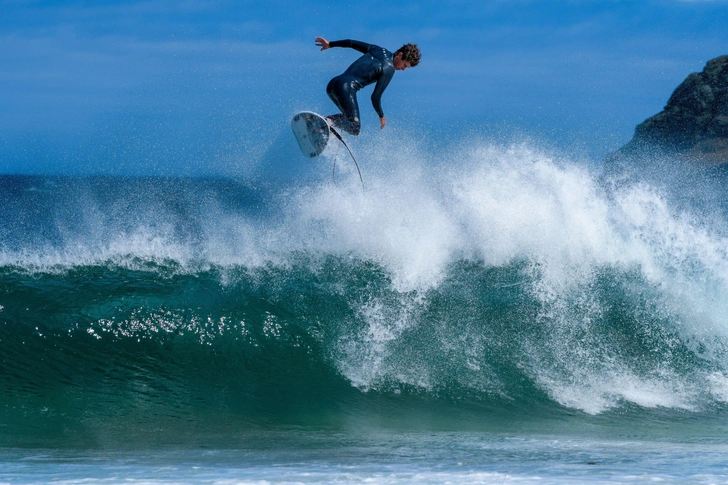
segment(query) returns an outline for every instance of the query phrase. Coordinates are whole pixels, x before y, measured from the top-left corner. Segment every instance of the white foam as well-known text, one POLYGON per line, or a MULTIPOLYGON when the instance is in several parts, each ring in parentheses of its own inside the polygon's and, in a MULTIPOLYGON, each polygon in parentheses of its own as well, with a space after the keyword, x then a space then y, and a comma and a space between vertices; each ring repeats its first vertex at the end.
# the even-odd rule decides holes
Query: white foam
POLYGON ((709 384, 710 391, 715 398, 720 401, 724 402, 728 402, 728 376, 721 372, 712 372, 707 376, 707 380, 709 384))
POLYGON ((695 410, 697 392, 675 375, 655 375, 648 378, 639 376, 625 368, 620 369, 620 365, 609 365, 602 369, 576 370, 567 378, 551 378, 547 372, 538 372, 538 381, 554 400, 567 407, 578 409, 590 414, 598 414, 613 408, 625 402, 629 402, 647 408, 663 407, 690 410, 695 410))

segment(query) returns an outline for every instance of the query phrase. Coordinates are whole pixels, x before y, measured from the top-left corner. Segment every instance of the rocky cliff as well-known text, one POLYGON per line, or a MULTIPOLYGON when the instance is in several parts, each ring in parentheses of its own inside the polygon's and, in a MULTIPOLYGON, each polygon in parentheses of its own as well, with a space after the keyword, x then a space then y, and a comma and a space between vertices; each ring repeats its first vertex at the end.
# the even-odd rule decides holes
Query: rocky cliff
POLYGON ((607 159, 607 163, 644 155, 650 156, 679 155, 681 159, 687 159, 711 166, 728 164, 728 56, 722 56, 708 62, 702 72, 690 74, 674 91, 663 111, 648 119, 636 127, 635 134, 631 141, 607 159))

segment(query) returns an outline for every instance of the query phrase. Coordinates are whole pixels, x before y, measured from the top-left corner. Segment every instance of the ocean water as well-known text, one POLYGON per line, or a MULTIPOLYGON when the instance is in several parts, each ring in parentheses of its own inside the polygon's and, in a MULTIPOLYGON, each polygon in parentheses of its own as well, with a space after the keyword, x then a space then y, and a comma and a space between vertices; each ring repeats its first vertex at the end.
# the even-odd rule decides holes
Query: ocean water
POLYGON ((668 177, 603 176, 598 167, 524 144, 500 145, 481 141, 435 151, 358 146, 365 188, 352 168, 339 156, 335 181, 329 176, 335 153, 310 162, 310 175, 293 184, 220 179, 0 176, 0 483, 632 483, 728 483, 728 229, 722 184, 690 173, 668 177))

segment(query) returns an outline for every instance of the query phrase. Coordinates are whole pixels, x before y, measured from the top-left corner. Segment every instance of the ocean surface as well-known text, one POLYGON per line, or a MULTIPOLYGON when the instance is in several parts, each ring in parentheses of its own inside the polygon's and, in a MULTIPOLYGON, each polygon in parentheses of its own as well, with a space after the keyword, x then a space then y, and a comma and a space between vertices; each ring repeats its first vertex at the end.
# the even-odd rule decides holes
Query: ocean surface
POLYGON ((691 172, 618 173, 606 177, 599 166, 530 146, 478 142, 435 152, 358 150, 365 187, 350 164, 336 153, 309 161, 309 175, 294 182, 222 179, 0 176, 0 483, 586 483, 728 483, 728 231, 725 189, 719 180, 691 172), (331 162, 338 157, 334 181, 331 162))

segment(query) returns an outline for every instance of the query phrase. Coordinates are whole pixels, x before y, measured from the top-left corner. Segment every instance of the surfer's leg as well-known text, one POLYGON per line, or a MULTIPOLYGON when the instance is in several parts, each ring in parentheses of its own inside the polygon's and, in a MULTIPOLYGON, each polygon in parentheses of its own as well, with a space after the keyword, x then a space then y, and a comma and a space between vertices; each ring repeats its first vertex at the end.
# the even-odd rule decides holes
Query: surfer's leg
POLYGON ((327 87, 327 93, 334 103, 341 111, 342 114, 328 116, 334 126, 342 129, 350 134, 355 136, 359 134, 361 125, 359 115, 359 109, 356 95, 356 91, 347 80, 336 77, 330 81, 327 87))

